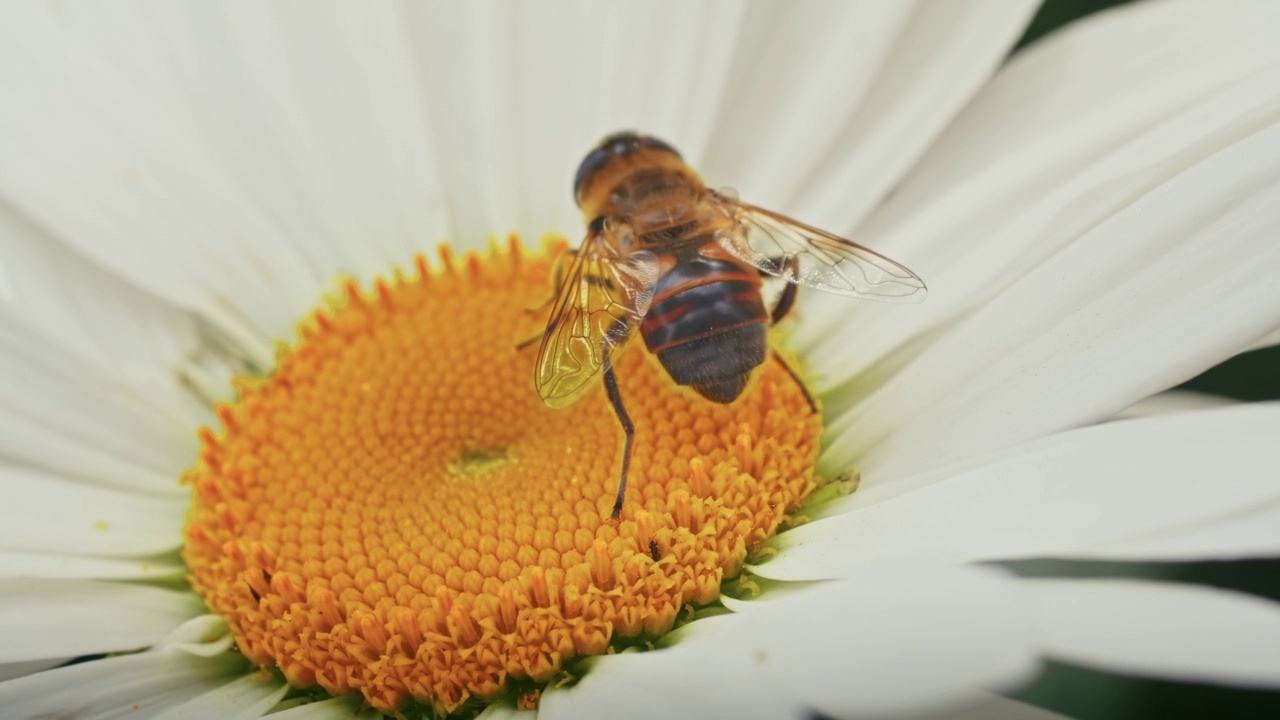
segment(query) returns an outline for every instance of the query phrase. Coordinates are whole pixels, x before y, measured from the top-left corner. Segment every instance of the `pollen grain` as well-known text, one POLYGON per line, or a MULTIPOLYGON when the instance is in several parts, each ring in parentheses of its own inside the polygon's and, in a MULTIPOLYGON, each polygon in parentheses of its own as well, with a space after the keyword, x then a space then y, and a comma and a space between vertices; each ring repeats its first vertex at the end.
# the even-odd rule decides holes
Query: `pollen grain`
POLYGON ((369 293, 348 282, 344 296, 306 321, 270 377, 237 380, 238 401, 217 408, 222 430, 202 429, 200 461, 183 477, 194 489, 184 552, 192 586, 229 625, 244 656, 265 667, 277 667, 291 684, 341 694, 359 692, 373 708, 393 712, 414 701, 448 714, 504 696, 524 703, 574 657, 603 653, 623 641, 653 638, 671 629, 684 609, 716 601, 721 585, 812 491, 820 427, 799 386, 776 362, 762 365, 740 400, 722 406, 674 385, 638 342, 616 364, 621 393, 637 429, 628 492, 620 522, 609 521, 621 462, 622 432, 602 389, 564 410, 545 408, 532 385, 536 346, 517 349, 518 342, 540 332, 541 315, 525 312, 547 298, 557 242, 527 255, 513 238, 509 247, 458 259, 445 250, 435 269, 419 256, 415 272, 377 283, 369 293))

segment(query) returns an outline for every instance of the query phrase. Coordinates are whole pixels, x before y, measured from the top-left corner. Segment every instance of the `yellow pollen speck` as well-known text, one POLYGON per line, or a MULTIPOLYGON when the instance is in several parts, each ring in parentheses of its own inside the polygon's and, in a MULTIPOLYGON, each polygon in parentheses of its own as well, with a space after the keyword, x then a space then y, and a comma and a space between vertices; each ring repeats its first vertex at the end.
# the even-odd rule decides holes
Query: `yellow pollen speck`
POLYGON ((536 346, 517 351, 516 343, 540 332, 542 319, 526 312, 549 295, 553 247, 535 257, 523 255, 514 239, 509 250, 458 259, 442 250, 443 267, 433 271, 418 257, 416 276, 378 282, 367 295, 351 283, 336 309, 315 313, 269 379, 238 379, 239 402, 217 408, 223 430, 201 429, 201 461, 183 477, 195 490, 184 553, 193 587, 229 625, 243 654, 263 667, 278 667, 290 684, 338 693, 360 692, 372 707, 393 712, 415 699, 437 712, 455 712, 504 695, 523 708, 536 705, 539 685, 563 676, 566 661, 666 633, 695 606, 716 601, 722 581, 738 574, 744 561, 812 491, 820 424, 794 380, 775 362, 760 367, 739 401, 723 406, 676 387, 638 341, 616 364, 621 393, 637 429, 627 496, 620 522, 610 522, 624 435, 601 388, 563 411, 545 408, 532 385, 536 346))

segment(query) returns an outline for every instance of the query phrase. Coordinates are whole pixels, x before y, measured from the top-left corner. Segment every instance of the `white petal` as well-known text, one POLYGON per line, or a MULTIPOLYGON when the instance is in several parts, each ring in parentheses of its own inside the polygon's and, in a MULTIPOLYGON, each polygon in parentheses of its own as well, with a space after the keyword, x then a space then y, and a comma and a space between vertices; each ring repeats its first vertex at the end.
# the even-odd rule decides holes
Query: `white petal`
POLYGON ((798 4, 758 3, 749 7, 739 32, 738 54, 724 83, 725 94, 718 112, 719 124, 706 152, 706 172, 712 184, 731 184, 754 202, 780 208, 799 180, 825 157, 824 153, 840 136, 892 58, 899 36, 907 32, 914 8, 907 3, 861 3, 836 1, 798 4))
POLYGON ((127 655, 79 663, 0 683, 0 704, 11 717, 70 717, 98 720, 152 717, 156 713, 228 682, 245 668, 243 659, 233 654, 224 654, 212 659, 176 652, 127 655))
POLYGON ((1060 720, 1067 717, 1046 709, 993 694, 989 694, 985 697, 977 700, 972 706, 938 716, 939 720, 944 717, 950 720, 1060 720))
POLYGON ((416 91, 398 7, 391 3, 320 3, 301 8, 286 4, 214 5, 196 9, 174 8, 162 14, 150 39, 156 55, 175 59, 174 75, 190 93, 190 108, 235 181, 277 220, 283 231, 323 278, 341 272, 367 278, 408 262, 413 254, 445 238, 448 226, 436 173, 437 160, 428 146, 422 99, 416 91))
POLYGON ((0 393, 7 401, 0 406, 0 456, 68 476, 123 489, 182 498, 188 492, 178 485, 179 474, 193 463, 198 448, 193 426, 158 408, 143 395, 105 373, 89 367, 46 338, 29 334, 23 337, 0 333, 0 357, 4 358, 4 372, 0 374, 0 393))
MULTIPOLYGON (((1124 549, 1132 542, 1159 549, 1165 540, 1178 543, 1184 558, 1218 558, 1236 555, 1220 545, 1192 546, 1178 538, 1280 503, 1280 487, 1273 481, 1280 462, 1280 404, 1250 404, 1221 409, 1185 412, 1104 424, 1065 433, 974 462, 971 468, 954 468, 916 477, 881 494, 874 486, 860 490, 836 509, 858 508, 788 531, 776 541, 784 550, 756 571, 770 577, 789 579, 853 577, 861 564, 923 557, 961 562, 1034 557, 1145 558, 1124 549), (909 487, 917 490, 894 496, 909 487)), ((1251 537, 1235 537, 1252 554, 1280 553, 1280 525, 1257 525, 1251 537)))
POLYGON ((982 688, 1007 687, 1027 678, 1038 666, 1016 582, 990 569, 932 566, 868 568, 856 581, 823 584, 779 600, 751 602, 742 613, 703 620, 686 627, 669 648, 647 653, 627 653, 599 658, 575 688, 544 693, 539 717, 593 717, 605 706, 620 717, 793 717, 813 710, 836 718, 880 713, 917 714, 977 700, 982 688))
POLYGON ((301 309, 314 302, 323 277, 307 264, 281 228, 238 187, 200 135, 190 114, 152 95, 103 59, 54 9, 38 5, 6 4, 0 27, 0 95, 21 100, 0 115, 0 193, 40 228, 112 271, 182 307, 197 309, 234 337, 265 366, 272 360, 268 338, 289 336, 301 309))
POLYGON ((77 580, 3 579, 0 583, 0 634, 7 639, 0 647, 0 663, 131 650, 148 646, 160 640, 186 620, 203 612, 202 604, 193 594, 137 585, 77 580))
POLYGON ((181 531, 188 503, 185 497, 155 497, 89 485, 44 472, 0 462, 0 484, 5 488, 5 504, 0 510, 0 549, 96 556, 122 556, 159 554, 177 549, 182 545, 181 531))
POLYGON ((1280 285, 1269 280, 1280 274, 1280 246, 1273 241, 1280 224, 1280 91, 1265 126, 1159 185, 1035 268, 994 300, 948 329, 946 334, 833 427, 826 462, 844 468, 860 455, 864 477, 899 477, 1105 418, 1140 399, 1170 387, 1239 352, 1280 321, 1280 285))
POLYGON ((1280 501, 1274 500, 1267 504, 1237 510, 1229 515, 1201 523, 1146 537, 1117 541, 1106 548, 1105 555, 1109 557, 1154 560, 1274 558, 1280 555, 1280 501))
POLYGON ((1037 624, 1043 629, 1045 653, 1056 659, 1122 673, 1164 677, 1176 680, 1280 688, 1280 604, 1254 596, 1209 587, 1122 580, 1033 580, 1028 582, 1038 606, 1037 624))
POLYGON ((155 716, 156 720, 200 720, 204 718, 216 718, 228 720, 250 720, 264 715, 280 701, 289 689, 288 685, 276 679, 270 672, 260 671, 249 674, 192 698, 155 716))
POLYGON ((105 580, 162 580, 181 581, 186 573, 186 566, 172 556, 161 559, 138 558, 134 559, 114 559, 85 557, 82 550, 78 554, 68 555, 23 551, 0 550, 0 578, 90 579, 105 580))
POLYGON ((1248 350, 1254 350, 1280 345, 1280 330, 1274 330, 1258 340, 1248 350))
POLYGON ((24 662, 0 664, 0 683, 12 679, 23 677, 61 665, 71 658, 55 658, 24 662))
MULTIPOLYGON (((861 94, 842 71, 816 110, 797 109, 807 120, 802 126, 807 132, 815 119, 820 123, 832 116, 839 120, 843 104, 856 103, 856 109, 843 119, 839 135, 829 139, 811 136, 803 141, 813 155, 793 158, 804 176, 790 171, 775 181, 788 192, 777 208, 818 226, 843 232, 849 230, 889 192, 998 66, 1020 34, 1038 3, 998 1, 947 3, 916 3, 889 51, 882 58, 871 87, 861 94)), ((766 142, 764 146, 793 151, 788 144, 766 142)), ((853 51, 867 55, 868 50, 859 46, 853 51)))
POLYGON ((358 712, 352 708, 352 702, 346 699, 335 698, 299 706, 271 714, 272 720, 381 720, 382 715, 371 709, 358 712))
POLYGON ((1235 405, 1241 402, 1232 398, 1204 393, 1181 390, 1172 390, 1147 397, 1115 414, 1111 419, 1115 420, 1136 418, 1192 410, 1210 409, 1235 405))
POLYGON ((735 43, 744 6, 735 3, 635 2, 603 3, 574 2, 518 3, 408 3, 409 28, 427 110, 431 146, 438 153, 447 203, 452 211, 454 236, 466 243, 512 229, 533 234, 556 230, 579 238, 584 227, 572 201, 571 183, 578 162, 603 134, 632 127, 665 138, 696 158, 713 119, 713 106, 735 43))
POLYGON ((153 646, 152 651, 161 652, 173 650, 203 657, 213 657, 227 651, 233 643, 233 638, 225 622, 221 617, 211 614, 204 614, 190 619, 175 627, 160 641, 153 646))
POLYGON ((208 408, 189 393, 183 383, 190 378, 184 369, 207 350, 201 346, 196 319, 110 274, 58 243, 8 206, 0 202, 0 334, 7 343, 37 342, 44 351, 70 355, 88 371, 110 377, 160 412, 189 425, 208 421, 208 408))
MULTIPOLYGON (((1275 99, 1277 80, 1252 77, 1280 60, 1272 29, 1280 22, 1277 6, 1267 1, 1216 5, 1185 1, 1137 4, 1082 21, 1017 55, 974 99, 889 198, 858 232, 858 239, 886 252, 919 272, 931 288, 928 302, 909 307, 843 302, 815 293, 803 294, 794 345, 813 359, 819 390, 831 391, 897 349, 910 356, 919 352, 921 337, 954 321, 1154 185, 1256 127, 1256 113, 1275 99)), ((842 388, 858 397, 866 389, 842 388)))
POLYGON ((477 720, 537 720, 539 712, 531 710, 518 710, 514 708, 497 704, 492 704, 487 707, 477 716, 477 720))

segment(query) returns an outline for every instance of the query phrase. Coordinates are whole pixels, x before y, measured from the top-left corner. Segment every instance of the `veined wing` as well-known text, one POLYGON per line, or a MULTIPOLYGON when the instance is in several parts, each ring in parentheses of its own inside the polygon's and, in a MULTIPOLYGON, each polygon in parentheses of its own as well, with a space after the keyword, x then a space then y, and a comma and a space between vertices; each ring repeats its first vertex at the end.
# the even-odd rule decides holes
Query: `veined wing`
POLYGON ((892 302, 920 302, 927 294, 925 283, 911 270, 871 249, 777 213, 739 201, 730 195, 715 192, 714 196, 734 218, 740 231, 724 231, 718 240, 726 250, 764 273, 798 284, 830 292, 892 302))
POLYGON ((572 259, 568 272, 563 276, 541 344, 535 370, 535 384, 543 401, 551 407, 566 407, 588 390, 603 368, 606 357, 612 358, 621 350, 648 309, 658 277, 657 257, 646 251, 621 253, 614 232, 606 222, 599 231, 590 232, 572 259))

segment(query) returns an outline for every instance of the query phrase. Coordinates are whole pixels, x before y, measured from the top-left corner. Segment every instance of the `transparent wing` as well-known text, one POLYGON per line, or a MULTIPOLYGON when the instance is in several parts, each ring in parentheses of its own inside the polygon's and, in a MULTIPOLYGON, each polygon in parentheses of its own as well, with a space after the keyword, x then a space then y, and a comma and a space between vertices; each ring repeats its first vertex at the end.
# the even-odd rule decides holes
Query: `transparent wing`
POLYGON ((718 240, 726 250, 764 273, 798 284, 830 292, 893 302, 920 302, 927 294, 925 283, 908 268, 866 247, 771 211, 739 201, 730 194, 715 191, 715 196, 736 221, 737 231, 723 231, 718 240))
POLYGON ((551 407, 566 407, 588 390, 601 371, 606 357, 612 358, 624 345, 647 311, 658 276, 657 257, 646 251, 621 253, 613 230, 607 227, 596 233, 589 234, 577 252, 561 282, 541 344, 535 370, 535 384, 543 401, 551 407))

